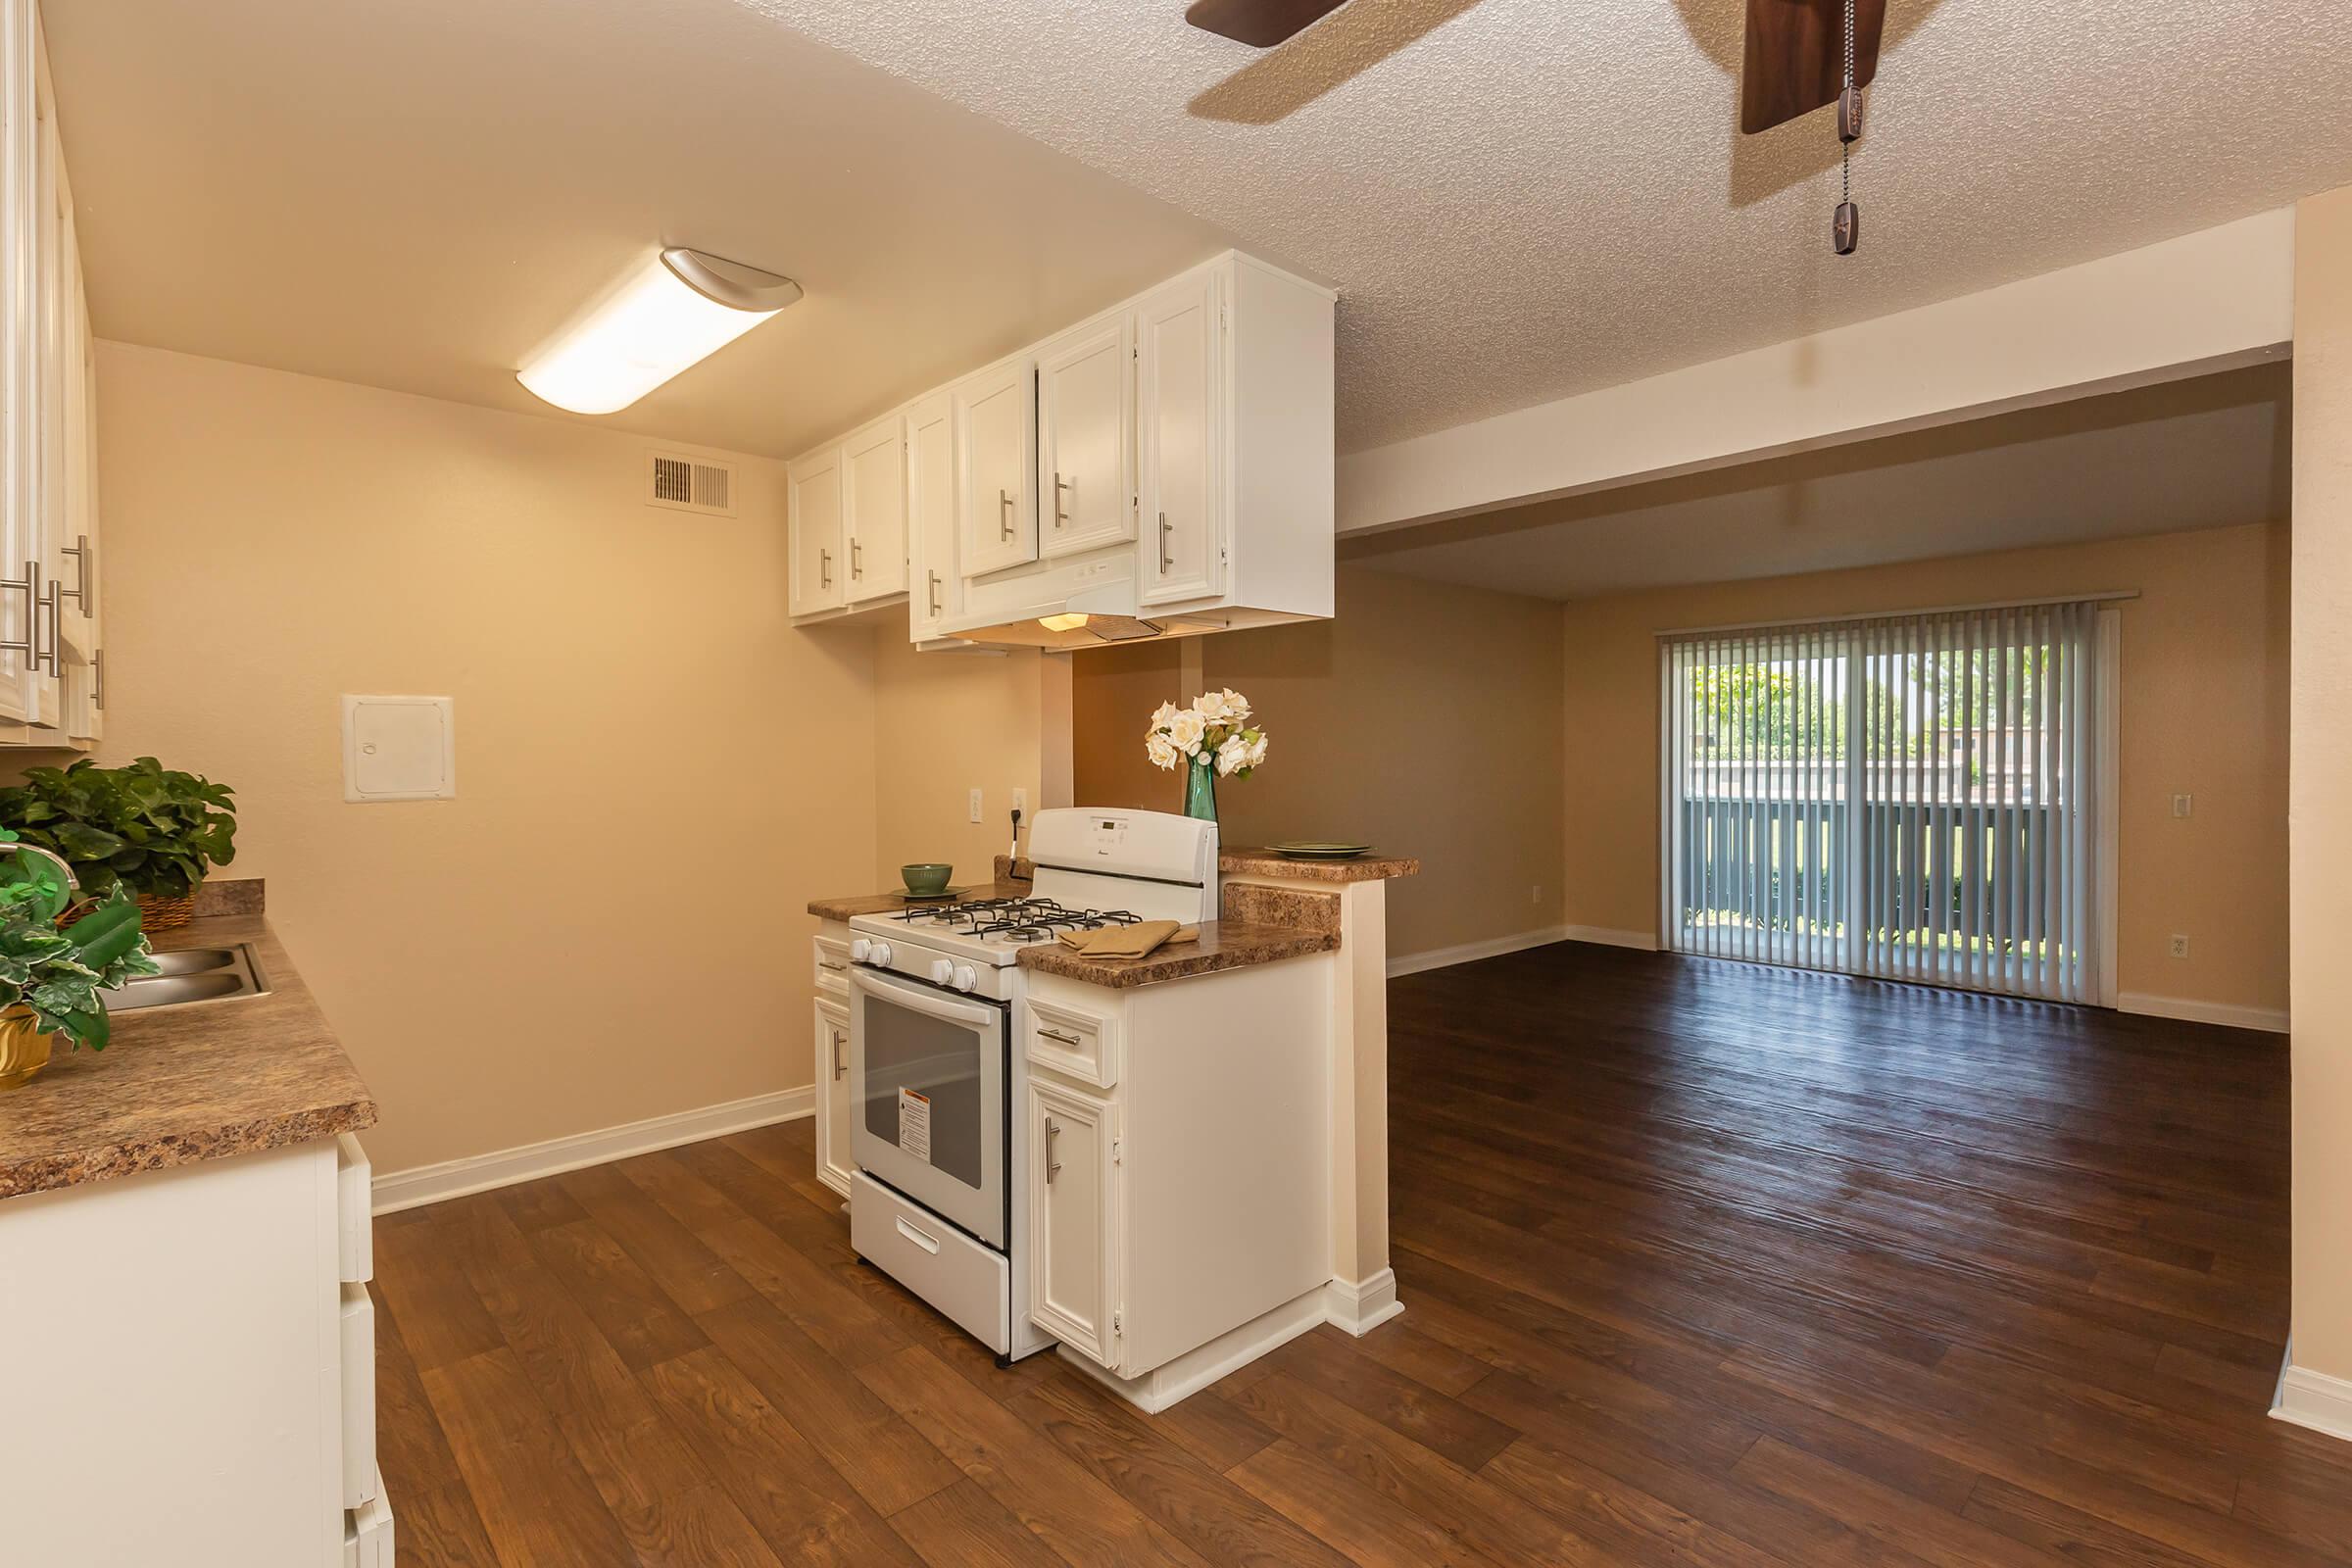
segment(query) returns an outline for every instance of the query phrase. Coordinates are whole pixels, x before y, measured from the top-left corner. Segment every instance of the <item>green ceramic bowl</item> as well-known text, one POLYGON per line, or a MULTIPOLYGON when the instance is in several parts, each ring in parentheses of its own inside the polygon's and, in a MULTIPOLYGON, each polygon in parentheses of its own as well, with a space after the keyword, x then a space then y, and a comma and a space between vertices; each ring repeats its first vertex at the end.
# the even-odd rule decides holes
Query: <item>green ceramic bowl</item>
POLYGON ((926 862, 903 865, 902 873, 907 892, 920 896, 936 896, 945 891, 953 872, 953 866, 945 863, 926 862))

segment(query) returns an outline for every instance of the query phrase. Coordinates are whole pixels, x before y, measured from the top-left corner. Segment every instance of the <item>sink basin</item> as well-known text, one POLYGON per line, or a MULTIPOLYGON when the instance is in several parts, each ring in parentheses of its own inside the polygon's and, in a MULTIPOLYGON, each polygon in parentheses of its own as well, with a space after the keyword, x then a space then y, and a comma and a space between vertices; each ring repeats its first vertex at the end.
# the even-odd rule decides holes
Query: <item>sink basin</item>
POLYGON ((178 950, 155 955, 163 973, 133 979, 100 996, 110 1013, 267 995, 269 990, 249 945, 240 944, 232 947, 178 950))

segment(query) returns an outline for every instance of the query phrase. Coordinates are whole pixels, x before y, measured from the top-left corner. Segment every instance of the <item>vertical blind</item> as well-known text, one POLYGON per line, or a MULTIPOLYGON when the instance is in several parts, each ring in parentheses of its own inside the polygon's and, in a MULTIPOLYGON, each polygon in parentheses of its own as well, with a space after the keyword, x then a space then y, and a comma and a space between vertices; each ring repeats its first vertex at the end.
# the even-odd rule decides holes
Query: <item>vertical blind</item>
POLYGON ((2110 640, 2097 601, 1663 635, 1664 933, 1677 951, 2077 1002, 2113 1001, 2107 956, 2111 863, 2110 640))

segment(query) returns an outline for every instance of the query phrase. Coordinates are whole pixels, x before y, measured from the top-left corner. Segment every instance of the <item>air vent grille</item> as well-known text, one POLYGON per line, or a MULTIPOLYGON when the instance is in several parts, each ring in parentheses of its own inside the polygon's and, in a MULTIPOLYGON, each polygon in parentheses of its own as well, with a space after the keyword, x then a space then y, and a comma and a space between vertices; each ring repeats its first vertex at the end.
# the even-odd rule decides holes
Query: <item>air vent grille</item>
POLYGON ((682 454, 657 451, 649 453, 646 500, 649 505, 719 515, 733 515, 733 466, 682 454))

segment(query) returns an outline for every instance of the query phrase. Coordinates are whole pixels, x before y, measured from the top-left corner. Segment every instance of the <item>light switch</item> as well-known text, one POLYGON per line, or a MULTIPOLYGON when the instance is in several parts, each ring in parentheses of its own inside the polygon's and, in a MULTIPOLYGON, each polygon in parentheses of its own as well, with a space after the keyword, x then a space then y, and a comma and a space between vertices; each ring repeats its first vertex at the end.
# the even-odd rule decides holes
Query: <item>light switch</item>
POLYGON ((343 702, 343 740, 346 800, 352 802, 411 801, 455 798, 453 699, 447 697, 345 696, 343 702))

